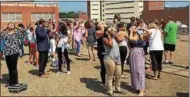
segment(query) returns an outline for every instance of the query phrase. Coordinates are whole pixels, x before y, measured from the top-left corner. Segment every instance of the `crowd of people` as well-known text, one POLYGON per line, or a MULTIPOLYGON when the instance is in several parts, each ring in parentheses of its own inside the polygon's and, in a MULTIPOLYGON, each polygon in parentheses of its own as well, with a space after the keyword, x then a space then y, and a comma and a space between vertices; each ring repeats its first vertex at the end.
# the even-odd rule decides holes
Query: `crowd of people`
POLYGON ((88 48, 89 61, 96 61, 95 46, 97 42, 97 54, 99 61, 101 65, 101 69, 100 73, 102 84, 107 87, 109 96, 113 96, 113 85, 115 85, 115 92, 125 94, 123 90, 120 89, 120 79, 122 78, 124 70, 124 65, 128 64, 130 68, 131 80, 131 85, 135 92, 139 93, 139 96, 145 96, 145 59, 146 61, 145 55, 150 55, 151 63, 150 69, 153 71, 153 75, 148 77, 158 81, 161 77, 162 63, 167 64, 173 64, 173 55, 175 48, 177 39, 178 25, 174 22, 172 17, 168 17, 167 21, 155 19, 148 23, 140 19, 131 16, 131 22, 127 25, 120 20, 120 15, 116 14, 113 22, 93 21, 79 21, 77 20, 73 22, 66 20, 62 20, 58 22, 52 20, 46 21, 41 19, 33 26, 30 24, 25 28, 23 24, 15 25, 15 23, 11 22, 1 30, 1 38, 0 36, 1 44, 0 50, 1 58, 4 54, 6 61, 7 66, 9 74, 9 84, 6 86, 13 86, 19 84, 18 79, 17 62, 19 57, 23 58, 24 52, 24 46, 28 46, 30 51, 29 55, 28 64, 32 64, 35 66, 39 67, 39 77, 43 78, 47 78, 50 74, 46 71, 46 67, 49 57, 51 60, 51 64, 58 67, 57 74, 63 74, 62 66, 65 62, 67 69, 67 74, 71 74, 71 65, 72 61, 69 57, 69 52, 75 51, 76 56, 81 57, 81 46, 88 48), (165 59, 163 62, 162 58, 164 52, 165 59), (58 60, 58 64, 56 64, 56 60, 58 60))

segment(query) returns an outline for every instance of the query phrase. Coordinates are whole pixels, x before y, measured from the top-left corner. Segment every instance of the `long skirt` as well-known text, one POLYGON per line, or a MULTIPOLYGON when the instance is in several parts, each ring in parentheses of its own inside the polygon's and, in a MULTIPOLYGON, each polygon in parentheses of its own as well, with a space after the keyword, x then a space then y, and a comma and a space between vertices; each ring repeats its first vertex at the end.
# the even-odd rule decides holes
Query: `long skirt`
POLYGON ((143 48, 133 48, 131 51, 129 59, 130 63, 129 61, 130 66, 131 76, 131 80, 132 88, 136 90, 144 90, 145 88, 145 57, 143 48))

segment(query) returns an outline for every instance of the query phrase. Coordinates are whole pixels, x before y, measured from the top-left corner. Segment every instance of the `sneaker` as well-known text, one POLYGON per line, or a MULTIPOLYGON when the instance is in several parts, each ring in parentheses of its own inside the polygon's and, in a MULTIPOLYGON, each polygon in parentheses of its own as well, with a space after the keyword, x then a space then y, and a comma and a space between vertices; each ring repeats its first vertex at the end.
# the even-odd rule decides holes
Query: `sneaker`
POLYGON ((168 61, 164 61, 163 64, 169 64, 169 62, 168 61))
POLYGON ((58 70, 57 75, 63 74, 63 72, 59 71, 58 70))
POLYGON ((70 75, 72 73, 69 71, 66 73, 70 75))

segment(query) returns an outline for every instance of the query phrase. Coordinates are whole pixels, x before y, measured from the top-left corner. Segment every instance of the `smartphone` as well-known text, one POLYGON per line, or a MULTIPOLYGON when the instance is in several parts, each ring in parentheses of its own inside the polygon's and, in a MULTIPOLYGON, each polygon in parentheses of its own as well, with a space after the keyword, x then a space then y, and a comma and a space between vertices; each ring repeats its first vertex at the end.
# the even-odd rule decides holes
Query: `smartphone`
POLYGON ((144 33, 144 30, 142 29, 138 29, 138 32, 136 32, 140 35, 144 33))

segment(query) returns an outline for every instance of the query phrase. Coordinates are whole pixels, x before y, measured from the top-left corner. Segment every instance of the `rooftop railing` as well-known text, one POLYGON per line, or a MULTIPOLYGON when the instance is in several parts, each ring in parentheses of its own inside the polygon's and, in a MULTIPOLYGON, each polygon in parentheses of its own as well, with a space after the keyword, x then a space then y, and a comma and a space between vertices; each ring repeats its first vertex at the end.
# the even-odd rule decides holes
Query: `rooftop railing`
POLYGON ((1 6, 34 6, 47 7, 58 7, 58 3, 54 2, 50 3, 52 2, 48 3, 44 3, 38 2, 39 3, 35 2, 3 2, 2 1, 1 6))

